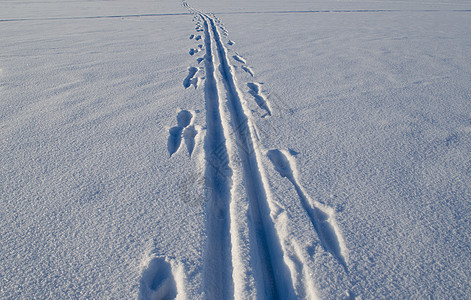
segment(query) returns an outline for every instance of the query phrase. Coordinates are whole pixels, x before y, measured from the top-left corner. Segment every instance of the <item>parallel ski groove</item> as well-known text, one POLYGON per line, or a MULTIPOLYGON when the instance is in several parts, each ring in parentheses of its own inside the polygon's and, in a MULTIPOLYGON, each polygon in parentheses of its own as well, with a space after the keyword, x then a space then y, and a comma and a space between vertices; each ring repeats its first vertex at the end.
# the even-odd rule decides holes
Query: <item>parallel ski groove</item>
POLYGON ((222 42, 219 31, 212 18, 206 15, 202 14, 206 28, 210 24, 214 41, 216 45, 220 63, 220 71, 227 94, 228 102, 228 106, 231 116, 232 124, 235 131, 235 138, 242 164, 251 214, 255 228, 256 241, 258 252, 258 259, 261 265, 262 271, 262 280, 264 288, 263 294, 266 299, 293 299, 295 294, 288 269, 283 260, 283 254, 280 242, 275 230, 273 222, 270 217, 270 210, 268 206, 268 199, 263 180, 261 168, 257 160, 256 151, 250 122, 244 110, 242 102, 242 98, 237 86, 233 73, 232 67, 227 56, 227 51, 222 42))
POLYGON ((186 1, 182 1, 183 6, 200 17, 203 22, 206 53, 205 58, 206 77, 205 84, 205 94, 207 126, 207 133, 205 145, 206 163, 206 186, 211 192, 208 196, 208 235, 204 279, 206 297, 212 299, 226 299, 235 297, 234 281, 230 281, 230 275, 236 276, 231 263, 231 254, 239 246, 230 244, 230 227, 233 220, 229 221, 230 213, 231 188, 234 180, 232 167, 240 166, 247 197, 251 222, 251 243, 254 247, 254 277, 257 287, 256 297, 262 299, 295 299, 295 293, 289 269, 285 263, 281 243, 270 215, 271 195, 263 168, 259 162, 261 157, 255 141, 253 126, 248 117, 249 113, 239 91, 233 69, 222 41, 221 35, 213 17, 189 6, 186 1), (230 116, 230 125, 222 105, 224 95, 227 101, 225 103, 230 116), (240 164, 236 164, 231 154, 234 147, 240 159, 240 164), (218 60, 219 74, 215 77, 216 59, 218 60), (233 129, 233 135, 227 130, 229 126, 233 129))
POLYGON ((224 132, 217 80, 215 76, 212 48, 211 33, 205 21, 204 26, 204 39, 206 51, 205 60, 206 75, 205 86, 206 117, 207 127, 205 146, 205 158, 206 162, 205 183, 208 193, 208 223, 207 228, 208 236, 204 277, 206 294, 213 299, 225 299, 232 298, 233 292, 230 234, 230 215, 229 211, 231 195, 231 185, 232 171, 229 165, 229 157, 226 146, 226 139, 224 132))

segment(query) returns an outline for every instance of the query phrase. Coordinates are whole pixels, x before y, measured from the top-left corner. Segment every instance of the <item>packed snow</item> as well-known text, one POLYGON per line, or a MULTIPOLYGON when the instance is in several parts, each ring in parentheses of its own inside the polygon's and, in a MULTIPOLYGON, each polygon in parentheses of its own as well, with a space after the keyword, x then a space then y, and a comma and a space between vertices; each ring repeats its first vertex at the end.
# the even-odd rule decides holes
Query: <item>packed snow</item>
POLYGON ((391 1, 174 0, 20 1, 0 0, 0 299, 449 299, 471 298, 471 2, 463 0, 391 1))

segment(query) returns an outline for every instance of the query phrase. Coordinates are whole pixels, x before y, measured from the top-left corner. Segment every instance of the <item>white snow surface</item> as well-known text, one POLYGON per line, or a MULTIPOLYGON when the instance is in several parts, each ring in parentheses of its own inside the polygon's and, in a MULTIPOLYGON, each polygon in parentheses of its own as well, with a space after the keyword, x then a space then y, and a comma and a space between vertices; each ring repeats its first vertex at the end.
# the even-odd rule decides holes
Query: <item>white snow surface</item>
POLYGON ((287 1, 249 0, 237 1, 182 0, 94 1, 0 1, 0 299, 221 299, 226 298, 291 299, 466 299, 471 297, 471 2, 462 0, 437 1, 287 1))

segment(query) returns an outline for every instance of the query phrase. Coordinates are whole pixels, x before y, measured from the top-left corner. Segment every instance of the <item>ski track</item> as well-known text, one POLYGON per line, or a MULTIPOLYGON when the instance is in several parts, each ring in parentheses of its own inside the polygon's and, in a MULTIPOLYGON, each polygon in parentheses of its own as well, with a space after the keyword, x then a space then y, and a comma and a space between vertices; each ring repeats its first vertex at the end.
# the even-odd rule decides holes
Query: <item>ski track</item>
POLYGON ((256 246, 258 251, 258 263, 261 269, 261 274, 256 275, 256 279, 263 288, 260 292, 266 299, 292 299, 295 295, 288 269, 283 260, 283 254, 280 242, 271 219, 267 195, 256 153, 251 125, 242 103, 241 94, 238 90, 232 67, 227 56, 227 51, 224 46, 217 26, 212 18, 204 14, 203 16, 205 27, 210 27, 213 40, 219 59, 219 71, 222 78, 227 100, 227 108, 230 114, 239 156, 242 163, 242 173, 245 178, 245 186, 250 209, 250 215, 252 220, 256 246))
POLYGON ((230 214, 229 210, 231 197, 232 170, 229 164, 229 157, 226 142, 226 136, 222 119, 223 115, 215 69, 214 61, 212 36, 208 24, 204 20, 204 41, 206 50, 205 59, 206 78, 205 83, 205 94, 207 133, 206 132, 205 151, 206 168, 205 175, 205 185, 208 190, 208 202, 207 231, 208 237, 206 249, 206 258, 204 275, 205 293, 213 299, 229 299, 233 293, 230 228, 230 214))
MULTIPOLYGON (((206 111, 206 132, 204 144, 207 227, 207 237, 203 277, 203 289, 205 297, 212 299, 228 299, 244 294, 238 281, 248 275, 238 267, 240 250, 236 231, 241 222, 248 223, 251 259, 254 263, 252 276, 256 287, 256 297, 263 299, 294 299, 298 297, 316 297, 315 288, 310 284, 311 280, 304 266, 307 258, 297 249, 293 250, 286 236, 279 236, 274 221, 283 222, 274 204, 263 165, 255 127, 250 118, 251 114, 238 86, 235 71, 236 66, 231 64, 228 51, 223 42, 228 33, 223 24, 217 17, 193 8, 184 0, 181 4, 194 14, 195 30, 202 35, 191 35, 189 39, 196 40, 203 39, 204 44, 190 50, 190 55, 205 50, 204 58, 197 58, 198 65, 204 61, 204 96, 206 111), (238 183, 243 183, 248 206, 247 220, 238 220, 233 201, 238 183)), ((299 182, 296 167, 289 157, 280 150, 270 150, 266 154, 280 175, 287 178, 292 183, 322 245, 348 272, 345 246, 335 221, 332 209, 310 199, 299 182)), ((190 121, 184 126, 173 127, 169 139, 169 152, 176 151, 182 138, 185 140, 190 157, 195 146, 194 141, 197 133, 190 121)), ((271 109, 259 83, 247 83, 250 92, 258 106, 267 113, 263 116, 271 116, 271 109)), ((190 67, 183 84, 186 89, 193 84, 196 89, 198 68, 190 67)), ((231 58, 242 65, 242 69, 254 78, 254 72, 246 64, 246 60, 236 52, 231 58)), ((235 42, 228 40, 227 45, 232 46, 235 42)))

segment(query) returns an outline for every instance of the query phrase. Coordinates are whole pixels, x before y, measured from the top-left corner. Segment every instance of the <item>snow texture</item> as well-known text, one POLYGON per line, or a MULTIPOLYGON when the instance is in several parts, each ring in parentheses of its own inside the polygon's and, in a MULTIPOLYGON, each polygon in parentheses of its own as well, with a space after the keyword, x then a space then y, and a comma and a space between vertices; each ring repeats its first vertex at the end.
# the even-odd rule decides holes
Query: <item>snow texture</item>
POLYGON ((415 299, 466 299, 471 297, 471 50, 471 4, 466 0, 390 1, 175 0, 101 1, 4 1, 0 1, 0 299, 415 299))

